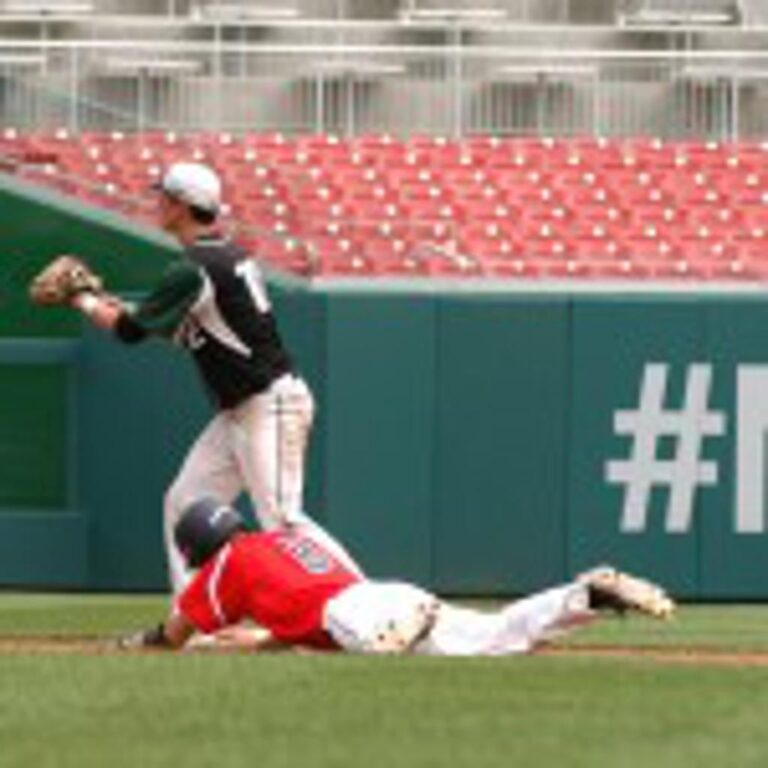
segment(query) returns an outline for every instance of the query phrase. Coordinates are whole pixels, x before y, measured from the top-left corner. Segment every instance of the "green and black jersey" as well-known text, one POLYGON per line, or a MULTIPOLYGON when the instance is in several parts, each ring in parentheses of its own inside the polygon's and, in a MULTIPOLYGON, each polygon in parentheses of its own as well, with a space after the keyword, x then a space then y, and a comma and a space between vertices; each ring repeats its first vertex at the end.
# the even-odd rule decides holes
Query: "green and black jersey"
POLYGON ((292 370, 291 361, 281 341, 257 263, 245 251, 228 241, 211 237, 200 239, 186 249, 185 257, 169 266, 158 285, 132 312, 122 315, 115 328, 116 336, 126 343, 139 342, 150 336, 162 336, 174 340, 192 354, 204 381, 217 406, 224 409, 233 407, 252 395, 266 390, 275 379, 292 370))

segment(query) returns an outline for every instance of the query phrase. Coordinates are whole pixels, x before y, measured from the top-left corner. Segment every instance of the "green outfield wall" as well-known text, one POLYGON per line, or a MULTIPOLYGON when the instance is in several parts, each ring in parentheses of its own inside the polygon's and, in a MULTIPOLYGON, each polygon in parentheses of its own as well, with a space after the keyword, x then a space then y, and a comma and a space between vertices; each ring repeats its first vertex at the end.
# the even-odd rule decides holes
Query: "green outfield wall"
MULTIPOLYGON (((768 409, 768 300, 759 292, 667 292, 470 289, 444 284, 310 284, 274 277, 269 280, 281 327, 319 403, 309 462, 308 510, 344 540, 375 575, 407 577, 448 593, 520 593, 557 581, 596 563, 610 561, 660 579, 682 598, 768 598, 766 496, 768 409)), ((153 589, 165 586, 160 524, 163 492, 210 412, 186 357, 160 342, 127 349, 64 312, 35 310, 25 301, 24 286, 36 269, 56 252, 84 253, 120 293, 140 293, 162 269, 173 248, 167 241, 123 221, 6 183, 0 184, 0 199, 8 214, 2 259, 0 329, 0 584, 105 589, 153 589)))
POLYGON ((466 593, 532 588, 609 560, 662 580, 678 595, 707 598, 761 598, 768 595, 765 487, 768 416, 768 304, 762 295, 602 293, 598 294, 433 294, 333 292, 313 297, 325 304, 324 457, 323 491, 328 520, 379 573, 403 572, 445 591, 466 593))
MULTIPOLYGON (((28 303, 26 286, 33 275, 55 255, 67 252, 82 253, 118 292, 139 291, 157 276, 175 249, 170 241, 121 217, 73 203, 66 198, 0 175, 1 238, 0 263, 0 585, 83 587, 122 583, 119 554, 102 545, 101 529, 117 524, 113 502, 101 507, 93 504, 91 457, 108 453, 120 458, 120 434, 111 424, 120 417, 121 402, 114 399, 107 419, 94 426, 91 420, 109 385, 102 374, 88 375, 90 358, 79 319, 71 312, 37 309, 28 303), (116 560, 104 566, 105 557, 116 560), (92 437, 99 446, 88 445, 92 437)), ((126 467, 111 462, 100 482, 114 484, 116 498, 145 480, 135 474, 133 461, 126 467)), ((159 573, 152 556, 137 558, 125 572, 125 585, 156 583, 159 573)), ((138 515, 139 536, 152 537, 140 528, 144 516, 138 515)), ((145 452, 155 439, 150 426, 145 452)))

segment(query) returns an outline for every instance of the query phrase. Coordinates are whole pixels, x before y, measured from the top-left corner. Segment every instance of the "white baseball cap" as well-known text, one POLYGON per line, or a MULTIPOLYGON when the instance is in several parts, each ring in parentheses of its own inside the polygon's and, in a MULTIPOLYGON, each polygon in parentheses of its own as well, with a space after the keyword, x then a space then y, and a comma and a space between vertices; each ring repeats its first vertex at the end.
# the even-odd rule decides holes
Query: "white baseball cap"
POLYGON ((217 212, 221 204, 222 184, 217 174, 209 167, 203 164, 187 162, 179 162, 170 166, 157 186, 161 190, 168 195, 184 202, 190 205, 213 213, 217 212))

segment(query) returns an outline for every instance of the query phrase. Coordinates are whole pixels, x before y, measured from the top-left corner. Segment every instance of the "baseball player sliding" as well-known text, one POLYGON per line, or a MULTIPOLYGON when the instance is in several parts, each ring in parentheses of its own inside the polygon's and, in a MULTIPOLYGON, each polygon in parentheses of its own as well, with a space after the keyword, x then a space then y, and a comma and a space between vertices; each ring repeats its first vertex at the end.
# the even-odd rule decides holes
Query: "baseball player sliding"
POLYGON ((553 588, 511 604, 492 614, 450 605, 418 587, 402 582, 373 581, 346 567, 334 554, 341 548, 327 533, 323 540, 306 536, 300 527, 257 533, 246 533, 243 519, 232 507, 205 496, 189 506, 175 528, 175 541, 190 567, 200 569, 177 600, 168 618, 155 628, 124 639, 121 645, 128 648, 182 648, 197 631, 210 635, 250 618, 269 632, 250 642, 254 650, 269 650, 284 645, 364 653, 412 653, 428 655, 504 655, 526 653, 576 627, 592 621, 605 610, 618 611, 634 610, 661 619, 672 615, 675 605, 662 589, 646 581, 603 567, 586 573, 573 582, 553 588))
MULTIPOLYGON (((265 531, 291 524, 321 538, 326 536, 302 511, 305 451, 314 411, 313 397, 298 374, 281 340, 257 262, 217 229, 222 189, 218 176, 209 167, 194 163, 178 163, 170 167, 158 187, 159 224, 183 246, 183 256, 168 267, 156 287, 133 309, 104 291, 100 278, 76 257, 61 256, 37 277, 30 289, 32 299, 40 304, 65 304, 77 308, 96 326, 110 331, 121 341, 131 345, 157 335, 177 342, 192 355, 217 411, 190 451, 164 499, 164 530, 171 582, 175 592, 181 592, 189 579, 188 570, 174 543, 173 529, 182 508, 204 493, 213 493, 219 498, 232 502, 244 488, 250 493, 259 521, 265 531)), ((333 541, 325 541, 352 570, 357 569, 349 555, 333 541)))

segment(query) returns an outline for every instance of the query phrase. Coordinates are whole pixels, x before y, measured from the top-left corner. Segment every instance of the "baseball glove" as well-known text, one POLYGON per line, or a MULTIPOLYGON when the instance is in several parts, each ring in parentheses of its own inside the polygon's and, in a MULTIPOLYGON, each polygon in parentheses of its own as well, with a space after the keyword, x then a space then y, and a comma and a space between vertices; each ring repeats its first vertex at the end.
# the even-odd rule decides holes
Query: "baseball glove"
POLYGON ((103 292, 103 282, 101 278, 90 270, 87 264, 77 257, 67 255, 63 255, 56 258, 45 267, 31 282, 29 288, 29 295, 32 302, 41 305, 66 305, 70 303, 73 297, 80 293, 87 292, 98 294, 103 292))

